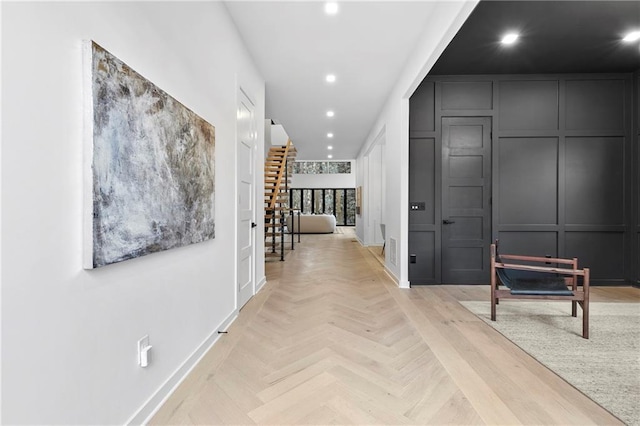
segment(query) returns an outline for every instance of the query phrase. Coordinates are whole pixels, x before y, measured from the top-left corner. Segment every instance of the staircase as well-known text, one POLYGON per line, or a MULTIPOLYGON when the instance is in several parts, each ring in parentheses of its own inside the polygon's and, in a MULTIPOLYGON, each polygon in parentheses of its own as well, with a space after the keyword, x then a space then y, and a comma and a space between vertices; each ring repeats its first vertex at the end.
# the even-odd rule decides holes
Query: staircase
POLYGON ((288 190, 290 182, 293 162, 297 151, 289 139, 285 146, 272 146, 269 151, 265 164, 265 243, 268 255, 280 255, 280 260, 284 260, 284 229, 285 217, 290 212, 289 203, 289 194, 288 190))

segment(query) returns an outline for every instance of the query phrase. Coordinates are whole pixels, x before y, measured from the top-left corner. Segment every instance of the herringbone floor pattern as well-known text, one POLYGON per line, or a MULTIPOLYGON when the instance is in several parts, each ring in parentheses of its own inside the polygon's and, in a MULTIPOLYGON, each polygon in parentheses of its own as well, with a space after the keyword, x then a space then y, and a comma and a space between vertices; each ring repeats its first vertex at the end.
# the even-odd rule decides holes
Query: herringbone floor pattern
POLYGON ((448 290, 442 287, 402 290, 386 276, 379 262, 348 233, 333 235, 310 235, 282 262, 267 264, 268 285, 245 306, 236 321, 156 415, 152 424, 545 424, 613 424, 616 419, 532 359, 459 305, 456 299, 484 297, 483 290, 467 287, 448 290))

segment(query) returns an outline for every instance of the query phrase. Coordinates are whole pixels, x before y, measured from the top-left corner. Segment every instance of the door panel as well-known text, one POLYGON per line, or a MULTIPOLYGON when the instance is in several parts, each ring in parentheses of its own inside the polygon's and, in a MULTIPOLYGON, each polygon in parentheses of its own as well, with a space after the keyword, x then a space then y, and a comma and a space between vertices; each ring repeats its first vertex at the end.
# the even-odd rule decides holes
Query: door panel
POLYGON ((442 117, 442 128, 443 163, 442 172, 442 282, 446 284, 474 284, 489 283, 489 248, 491 236, 491 205, 491 176, 491 119, 487 117, 442 117))
POLYGON ((254 255, 255 245, 255 233, 253 225, 255 221, 255 182, 254 171, 255 161, 254 156, 256 140, 254 106, 243 91, 239 89, 239 96, 237 116, 238 158, 237 170, 238 178, 238 222, 237 236, 238 252, 237 269, 238 291, 238 310, 255 294, 255 259, 254 255))

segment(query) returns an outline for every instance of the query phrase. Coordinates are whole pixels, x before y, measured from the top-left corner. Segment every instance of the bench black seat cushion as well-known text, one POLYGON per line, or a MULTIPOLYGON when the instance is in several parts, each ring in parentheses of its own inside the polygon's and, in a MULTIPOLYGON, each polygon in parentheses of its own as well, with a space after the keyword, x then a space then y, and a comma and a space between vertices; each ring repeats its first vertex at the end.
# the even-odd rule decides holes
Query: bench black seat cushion
POLYGON ((555 274, 543 273, 525 271, 511 270, 507 271, 503 269, 498 269, 497 273, 500 279, 501 283, 510 289, 510 293, 516 295, 560 295, 573 296, 574 292, 567 288, 564 278, 555 274))

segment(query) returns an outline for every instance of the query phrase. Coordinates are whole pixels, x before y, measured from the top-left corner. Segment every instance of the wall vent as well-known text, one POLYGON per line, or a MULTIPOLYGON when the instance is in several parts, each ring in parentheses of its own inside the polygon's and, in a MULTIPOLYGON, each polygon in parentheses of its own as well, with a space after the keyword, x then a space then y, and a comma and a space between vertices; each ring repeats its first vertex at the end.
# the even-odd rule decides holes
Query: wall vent
POLYGON ((394 237, 390 237, 388 251, 389 249, 389 259, 392 264, 397 266, 397 241, 394 237))

